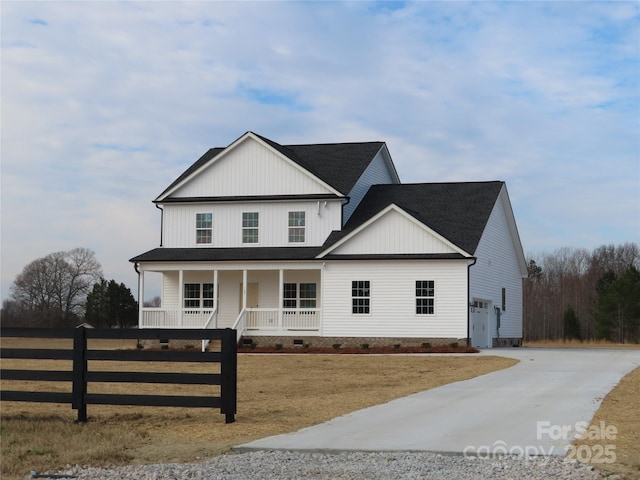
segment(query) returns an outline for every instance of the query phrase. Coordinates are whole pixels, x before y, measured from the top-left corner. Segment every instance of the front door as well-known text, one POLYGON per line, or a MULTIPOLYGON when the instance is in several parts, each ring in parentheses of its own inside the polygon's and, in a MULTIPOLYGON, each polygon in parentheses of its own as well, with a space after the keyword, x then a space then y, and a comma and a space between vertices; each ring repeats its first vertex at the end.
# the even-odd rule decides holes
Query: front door
POLYGON ((482 301, 474 301, 472 306, 470 315, 471 321, 471 338, 472 346, 478 348, 490 348, 489 321, 489 303, 482 301))
MULTIPOLYGON (((247 283, 247 308, 258 308, 259 290, 259 283, 247 283)), ((239 286, 239 313, 242 309, 243 299, 243 286, 241 283, 239 286)))

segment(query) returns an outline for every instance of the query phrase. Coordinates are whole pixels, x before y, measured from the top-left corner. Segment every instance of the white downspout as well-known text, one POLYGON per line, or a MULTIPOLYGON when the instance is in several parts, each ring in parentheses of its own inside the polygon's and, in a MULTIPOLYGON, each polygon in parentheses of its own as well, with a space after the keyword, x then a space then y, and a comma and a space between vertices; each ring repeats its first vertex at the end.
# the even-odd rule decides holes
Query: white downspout
POLYGON ((284 279, 284 273, 283 269, 279 269, 279 306, 278 325, 278 329, 281 330, 283 329, 283 299, 284 289, 283 285, 284 279))
MULTIPOLYGON (((214 312, 217 312, 218 306, 218 271, 216 268, 214 271, 213 284, 213 288, 214 292, 213 293, 214 297, 213 302, 213 306, 214 312)), ((218 326, 218 316, 216 313, 215 322, 215 327, 217 330, 218 326)))
POLYGON ((184 300, 184 272, 181 268, 179 271, 179 287, 178 298, 179 308, 178 327, 181 328, 183 327, 184 300))

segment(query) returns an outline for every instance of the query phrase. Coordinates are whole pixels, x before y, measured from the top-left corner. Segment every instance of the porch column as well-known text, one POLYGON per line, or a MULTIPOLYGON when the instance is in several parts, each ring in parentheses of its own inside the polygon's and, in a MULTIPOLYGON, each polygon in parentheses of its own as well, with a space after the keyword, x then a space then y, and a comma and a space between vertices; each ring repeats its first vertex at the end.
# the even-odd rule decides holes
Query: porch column
POLYGON ((217 330, 218 326, 217 321, 218 317, 217 313, 218 303, 218 270, 216 269, 214 270, 213 283, 213 309, 215 313, 216 311, 215 320, 215 327, 217 330))
POLYGON ((283 287, 284 279, 284 273, 283 269, 279 269, 279 296, 278 300, 279 304, 278 326, 279 330, 283 330, 283 295, 284 285, 283 287))
POLYGON ((143 319, 144 311, 143 313, 144 301, 144 275, 145 271, 141 269, 138 277, 139 283, 138 287, 139 309, 139 328, 143 328, 143 319))
POLYGON ((178 313, 178 327, 181 328, 183 327, 184 293, 184 274, 183 270, 179 270, 179 276, 178 307, 179 305, 178 313))
POLYGON ((248 273, 246 269, 244 269, 243 272, 243 278, 242 299, 242 310, 245 310, 247 307, 247 289, 248 273))

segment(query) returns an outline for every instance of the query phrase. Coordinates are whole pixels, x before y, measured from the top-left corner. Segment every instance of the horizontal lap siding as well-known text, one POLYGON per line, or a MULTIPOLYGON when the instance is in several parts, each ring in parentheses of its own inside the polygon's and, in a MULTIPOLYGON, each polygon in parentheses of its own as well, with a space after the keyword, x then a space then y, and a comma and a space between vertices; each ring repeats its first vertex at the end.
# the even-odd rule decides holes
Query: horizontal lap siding
POLYGON ((466 283, 467 263, 462 261, 385 261, 369 262, 346 261, 342 262, 327 262, 323 271, 323 336, 402 337, 451 337, 462 338, 467 336, 467 287, 466 283), (415 315, 415 280, 434 280, 436 290, 435 315, 415 315), (369 280, 371 284, 371 313, 367 315, 352 315, 351 282, 355 280, 369 280))
POLYGON ((379 151, 353 187, 349 194, 350 202, 344 208, 344 223, 347 221, 370 187, 377 184, 388 184, 395 183, 391 176, 387 163, 385 161, 382 153, 379 151))
MULTIPOLYGON (((502 288, 506 288, 506 310, 501 313, 501 320, 500 337, 511 338, 522 338, 522 278, 517 259, 516 250, 508 227, 505 210, 506 206, 502 196, 507 193, 503 190, 492 212, 476 252, 477 261, 475 265, 471 267, 471 284, 470 293, 471 297, 491 301, 494 306, 502 307, 502 288)), ((491 308, 490 313, 492 338, 497 337, 497 324, 495 312, 491 308)))

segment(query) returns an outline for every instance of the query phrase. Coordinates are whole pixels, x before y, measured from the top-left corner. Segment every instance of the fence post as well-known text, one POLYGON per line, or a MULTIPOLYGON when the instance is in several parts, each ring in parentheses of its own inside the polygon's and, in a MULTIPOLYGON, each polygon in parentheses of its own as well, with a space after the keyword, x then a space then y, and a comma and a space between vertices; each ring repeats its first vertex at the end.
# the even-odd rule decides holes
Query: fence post
POLYGON ((87 366, 87 359, 86 354, 87 346, 86 331, 84 327, 77 327, 74 332, 73 359, 72 405, 72 408, 78 410, 77 422, 87 422, 87 407, 86 402, 87 382, 86 378, 87 366))
POLYGON ((225 423, 233 423, 235 420, 235 416, 237 405, 237 342, 236 331, 228 328, 222 331, 221 346, 221 411, 225 416, 225 423))

